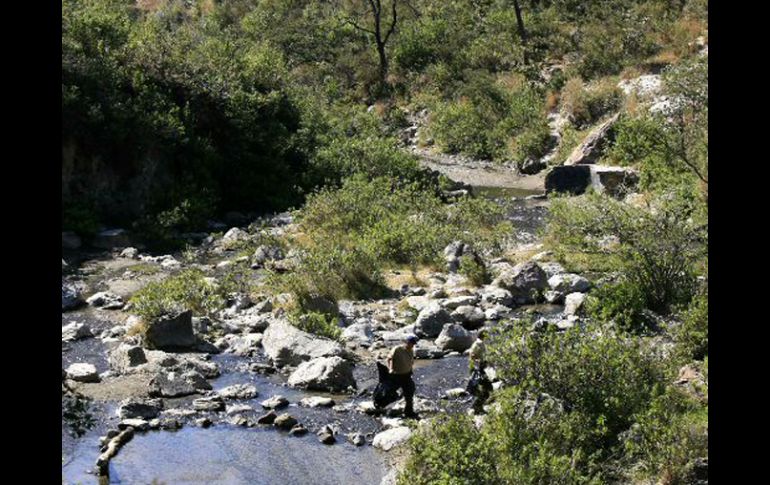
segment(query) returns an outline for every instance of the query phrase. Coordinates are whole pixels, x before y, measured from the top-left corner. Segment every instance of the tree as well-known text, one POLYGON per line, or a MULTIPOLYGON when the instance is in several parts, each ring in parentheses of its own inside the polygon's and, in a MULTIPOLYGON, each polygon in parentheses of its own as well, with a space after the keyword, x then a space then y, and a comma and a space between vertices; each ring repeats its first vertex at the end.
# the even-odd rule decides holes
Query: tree
POLYGON ((387 91, 388 84, 387 80, 389 63, 386 51, 387 44, 395 30, 399 20, 399 11, 403 6, 417 12, 407 0, 352 0, 348 9, 343 15, 344 21, 360 31, 372 36, 378 54, 379 64, 379 89, 380 93, 387 91))

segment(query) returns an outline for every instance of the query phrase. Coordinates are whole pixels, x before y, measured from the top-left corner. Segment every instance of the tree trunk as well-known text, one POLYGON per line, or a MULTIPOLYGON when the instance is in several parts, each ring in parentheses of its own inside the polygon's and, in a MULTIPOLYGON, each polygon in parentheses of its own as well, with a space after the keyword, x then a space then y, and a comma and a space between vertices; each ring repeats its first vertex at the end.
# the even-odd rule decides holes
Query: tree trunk
POLYGON ((523 43, 526 43, 527 37, 521 13, 521 9, 518 0, 514 0, 514 7, 517 21, 518 31, 520 36, 523 43))
POLYGON ((385 50, 385 44, 378 41, 377 44, 377 49, 379 58, 379 62, 380 66, 379 73, 381 89, 385 88, 387 82, 388 68, 388 62, 385 50))

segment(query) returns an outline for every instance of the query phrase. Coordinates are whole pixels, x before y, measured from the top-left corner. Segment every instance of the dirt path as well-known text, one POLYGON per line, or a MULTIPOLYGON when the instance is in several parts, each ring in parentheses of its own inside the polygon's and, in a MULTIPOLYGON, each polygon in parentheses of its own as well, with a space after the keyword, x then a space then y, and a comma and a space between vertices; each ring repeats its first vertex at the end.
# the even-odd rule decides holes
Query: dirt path
POLYGON ((438 154, 426 149, 418 148, 413 148, 412 152, 420 158, 420 163, 424 166, 441 173, 455 181, 462 182, 477 187, 491 187, 512 188, 544 192, 544 184, 545 172, 534 175, 521 175, 512 166, 477 160, 455 155, 438 154))

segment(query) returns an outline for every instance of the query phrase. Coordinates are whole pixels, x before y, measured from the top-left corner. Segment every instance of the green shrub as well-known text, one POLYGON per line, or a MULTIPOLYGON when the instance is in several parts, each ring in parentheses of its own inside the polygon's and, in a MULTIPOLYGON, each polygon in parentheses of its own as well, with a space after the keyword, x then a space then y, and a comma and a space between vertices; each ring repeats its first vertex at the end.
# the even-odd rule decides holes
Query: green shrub
POLYGON ((490 282, 490 276, 482 260, 468 255, 463 255, 460 259, 459 272, 463 275, 475 286, 482 286, 490 282))
POLYGON ((334 340, 338 340, 341 334, 341 329, 338 322, 338 317, 334 316, 330 316, 323 313, 317 312, 299 313, 295 312, 289 314, 290 323, 299 329, 309 333, 334 340))
POLYGON ((493 448, 475 428, 472 419, 467 416, 440 416, 435 424, 425 427, 410 437, 409 446, 411 455, 398 479, 398 485, 415 484, 419 485, 440 484, 482 484, 497 483, 496 467, 493 448))
POLYGON ((540 93, 526 86, 517 86, 510 90, 484 76, 473 77, 463 88, 458 100, 436 104, 430 126, 430 131, 439 146, 444 150, 451 153, 462 153, 476 158, 502 160, 514 156, 519 157, 538 156, 544 153, 547 147, 549 130, 544 108, 544 98, 540 93))
POLYGON ((586 302, 586 311, 588 315, 600 321, 607 322, 613 321, 620 330, 639 334, 648 331, 653 322, 645 315, 646 303, 645 295, 639 286, 629 281, 622 282, 603 286, 594 291, 588 298, 586 302))
POLYGON ((210 315, 224 308, 227 296, 233 288, 229 285, 221 282, 217 283, 211 283, 205 280, 205 276, 199 269, 189 269, 158 282, 151 282, 131 296, 132 312, 141 317, 146 321, 150 321, 159 317, 181 311, 190 310, 199 315, 210 315))
POLYGON ((494 126, 495 121, 475 107, 470 101, 460 101, 439 106, 435 111, 431 126, 431 132, 439 146, 447 153, 461 153, 478 158, 490 159, 499 154, 505 145, 498 140, 490 140, 488 135, 489 127, 494 126))
POLYGON ((63 208, 62 219, 62 229, 73 231, 78 234, 87 237, 92 237, 99 231, 99 221, 95 209, 88 205, 82 202, 67 206, 63 208))
POLYGON ((584 254, 609 267, 622 271, 628 282, 635 285, 644 298, 646 308, 659 313, 668 313, 674 305, 687 304, 694 295, 696 266, 706 257, 707 239, 707 227, 698 222, 695 210, 690 202, 677 199, 657 201, 659 207, 653 212, 629 205, 605 195, 589 194, 580 197, 556 198, 552 201, 545 240, 560 254, 575 253, 584 254))
POLYGON ((368 178, 389 177, 398 179, 406 183, 411 182, 421 182, 427 185, 430 181, 419 166, 415 157, 397 148, 394 140, 382 138, 340 138, 332 141, 327 145, 319 149, 311 161, 309 176, 313 181, 312 185, 316 186, 331 185, 339 186, 343 179, 356 174, 363 174, 368 178))
POLYGON ((316 299, 321 298, 335 302, 341 299, 364 299, 385 296, 388 291, 376 259, 364 249, 356 248, 345 248, 326 243, 322 243, 306 251, 298 267, 288 274, 270 274, 269 285, 293 295, 297 309, 304 311, 313 310, 316 299))
POLYGON ((675 337, 678 352, 684 361, 701 360, 708 356, 708 293, 698 296, 691 302, 689 306, 680 316, 681 322, 675 331, 675 337))
POLYGON ((512 387, 501 392, 496 398, 500 408, 493 410, 483 428, 483 435, 495 450, 495 462, 499 479, 496 483, 525 484, 595 484, 602 483, 598 458, 585 443, 600 424, 581 412, 565 410, 562 403, 546 395, 534 396, 512 387))
POLYGON ((511 152, 513 158, 519 162, 519 167, 524 160, 533 159, 539 159, 546 155, 551 142, 551 134, 550 129, 546 123, 539 123, 528 129, 523 132, 515 138, 512 144, 513 148, 511 152))
POLYGON ((490 413, 478 430, 467 416, 442 417, 413 436, 410 445, 410 456, 398 483, 414 482, 422 484, 470 483, 551 484, 597 484, 617 481, 618 458, 625 452, 620 437, 647 407, 663 377, 653 357, 637 342, 604 329, 590 328, 584 332, 576 327, 562 333, 551 330, 533 332, 520 321, 509 325, 502 325, 491 337, 488 345, 490 362, 508 386, 494 394, 490 413))
POLYGON ((708 457, 708 407, 689 396, 684 391, 669 385, 663 394, 654 399, 648 409, 639 414, 634 425, 624 437, 624 442, 628 458, 638 461, 641 465, 641 475, 672 485, 694 483, 692 465, 695 459, 708 457))
POLYGON ((451 205, 444 204, 434 191, 422 189, 416 184, 405 184, 384 177, 368 180, 361 173, 344 181, 340 189, 327 188, 310 195, 305 206, 297 214, 303 252, 299 265, 292 273, 272 276, 271 284, 293 294, 301 309, 318 296, 335 301, 342 298, 371 298, 388 294, 381 271, 383 267, 408 265, 412 267, 440 264, 442 250, 451 242, 458 239, 468 242, 481 251, 492 252, 499 250, 505 237, 511 230, 509 223, 504 222, 502 209, 489 201, 465 197, 451 205))
POLYGON ((566 410, 581 413, 594 428, 586 431, 581 444, 587 453, 609 453, 619 433, 628 428, 634 414, 642 410, 650 398, 653 387, 662 377, 652 355, 637 341, 605 328, 594 327, 583 330, 577 326, 560 333, 551 326, 542 331, 532 332, 524 325, 519 324, 495 336, 489 348, 489 359, 501 378, 517 386, 520 390, 537 394, 544 393, 563 402, 566 410))

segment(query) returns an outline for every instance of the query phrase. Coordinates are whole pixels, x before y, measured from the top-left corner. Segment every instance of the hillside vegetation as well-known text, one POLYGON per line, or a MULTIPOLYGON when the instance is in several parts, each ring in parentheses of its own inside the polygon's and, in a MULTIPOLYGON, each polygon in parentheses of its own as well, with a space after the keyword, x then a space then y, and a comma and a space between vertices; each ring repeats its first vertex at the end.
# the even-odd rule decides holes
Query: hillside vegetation
MULTIPOLYGON (((319 298, 335 306, 342 299, 376 299, 388 294, 384 269, 440 268, 445 246, 460 239, 476 251, 459 269, 479 286, 487 282, 492 261, 505 256, 506 238, 514 229, 494 202, 463 195, 447 197, 451 182, 423 168, 405 145, 407 128, 420 124, 415 147, 520 166, 554 152, 547 164, 560 165, 592 129, 619 112, 614 134, 600 163, 634 168, 640 174, 637 190, 625 199, 598 193, 551 197, 543 242, 554 258, 571 272, 599 275, 581 310, 582 323, 563 332, 530 319, 497 322, 488 341, 490 363, 502 383, 492 396, 487 416, 441 415, 414 435, 399 484, 483 484, 708 483, 708 3, 704 0, 190 0, 186 1, 64 0, 62 32, 62 226, 86 237, 103 225, 130 227, 151 245, 179 247, 179 233, 198 231, 230 210, 262 214, 295 208, 296 231, 270 243, 293 250, 290 271, 272 271, 260 291, 290 294, 293 323, 319 334, 338 338, 334 311, 317 310, 319 298), (660 94, 655 106, 618 86, 649 74, 660 75, 660 94), (554 116, 564 118, 558 143, 552 137, 554 116)), ((191 300, 208 312, 221 309, 229 287, 209 288, 191 271, 137 293, 133 303, 150 317, 191 300)))

